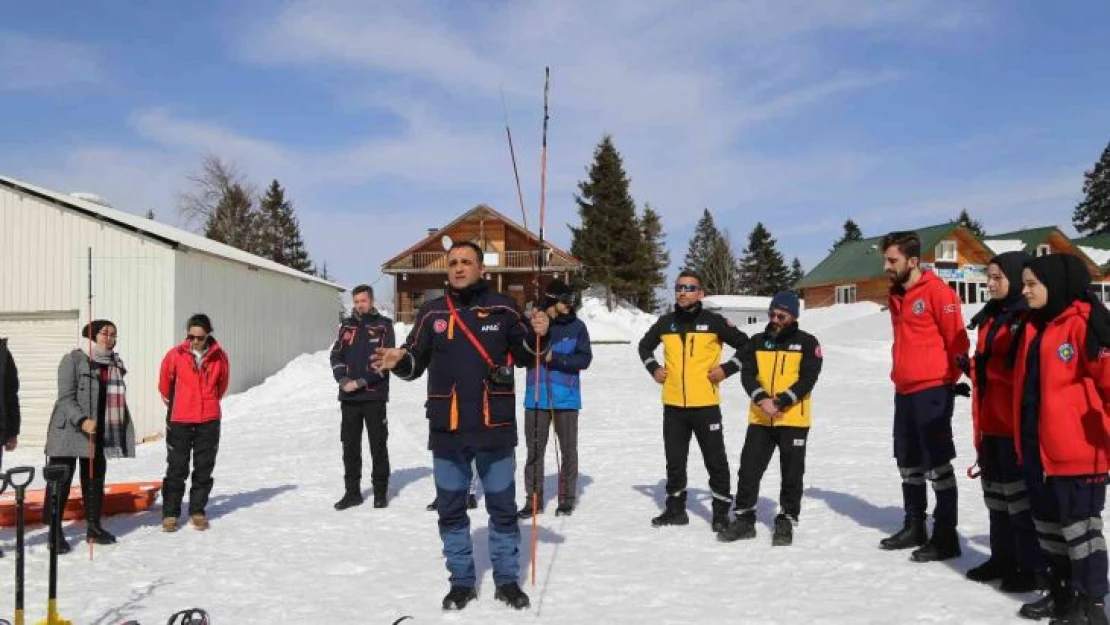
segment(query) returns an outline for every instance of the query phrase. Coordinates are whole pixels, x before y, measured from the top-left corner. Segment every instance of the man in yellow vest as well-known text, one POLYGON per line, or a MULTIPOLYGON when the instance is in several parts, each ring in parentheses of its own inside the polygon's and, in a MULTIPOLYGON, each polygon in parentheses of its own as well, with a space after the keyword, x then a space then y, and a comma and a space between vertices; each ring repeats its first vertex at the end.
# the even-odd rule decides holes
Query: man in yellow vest
POLYGON ((764 331, 752 337, 751 348, 744 353, 741 381, 750 398, 749 423, 741 456, 735 505, 736 518, 717 536, 722 543, 755 537, 755 510, 761 479, 776 449, 779 453, 781 471, 780 512, 775 519, 772 544, 776 546, 790 545, 800 511, 807 439, 812 417, 810 395, 822 368, 822 350, 816 338, 798 328, 799 300, 793 292, 786 291, 774 295, 769 312, 769 323, 764 331))
POLYGON ((687 525, 689 520, 686 510, 687 463, 691 434, 696 437, 708 472, 713 512, 711 526, 715 533, 727 528, 731 500, 730 475, 724 442, 718 383, 740 370, 740 353, 747 349, 748 337, 719 314, 703 309, 701 303, 704 293, 702 281, 697 273, 685 269, 679 275, 675 285, 676 301, 674 311, 664 315, 652 326, 639 343, 639 354, 647 370, 662 387, 664 410, 663 428, 667 475, 665 512, 652 519, 652 526, 687 525), (733 358, 721 364, 722 344, 728 344, 737 351, 733 358), (660 365, 653 355, 660 342, 664 347, 664 364, 660 365))

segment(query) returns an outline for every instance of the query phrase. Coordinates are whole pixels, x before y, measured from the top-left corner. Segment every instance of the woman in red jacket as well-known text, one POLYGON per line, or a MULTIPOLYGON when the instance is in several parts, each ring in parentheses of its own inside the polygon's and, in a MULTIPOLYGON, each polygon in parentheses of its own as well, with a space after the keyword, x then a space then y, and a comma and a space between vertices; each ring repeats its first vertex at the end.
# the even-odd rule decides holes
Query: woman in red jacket
POLYGON ((228 389, 230 369, 227 355, 213 336, 211 322, 205 314, 197 314, 188 319, 186 341, 170 349, 162 361, 159 384, 160 393, 168 407, 167 422, 167 469, 163 484, 163 530, 170 533, 177 530, 186 481, 190 473, 190 455, 193 463, 192 482, 189 495, 189 518, 193 526, 200 531, 209 528, 205 509, 213 484, 212 476, 219 444, 221 411, 220 401, 228 389))
POLYGON ((1051 623, 1107 623, 1103 602, 1107 591, 1107 556, 1101 514, 1105 502, 1107 475, 1110 465, 1110 312, 1089 294, 1090 277, 1085 263, 1073 255, 1053 254, 1030 260, 1023 271, 1023 293, 1031 310, 1015 359, 1014 408, 1019 416, 1013 433, 1030 496, 1038 541, 1047 567, 1041 567, 1050 588, 1041 600, 1023 605, 1019 614, 1028 618, 1055 617, 1051 623))
POLYGON ((1014 445, 1013 367, 1009 357, 1015 334, 1023 321, 1027 306, 1022 294, 1022 273, 1024 265, 1031 257, 1023 252, 1007 252, 990 259, 987 270, 987 284, 991 299, 971 321, 969 329, 978 328, 978 339, 970 373, 974 386, 972 407, 974 439, 985 502, 989 513, 990 559, 967 572, 968 579, 983 582, 1001 579, 1000 589, 1005 592, 1030 592, 1036 587, 1033 572, 1037 555, 1037 546, 1027 492, 1014 445))

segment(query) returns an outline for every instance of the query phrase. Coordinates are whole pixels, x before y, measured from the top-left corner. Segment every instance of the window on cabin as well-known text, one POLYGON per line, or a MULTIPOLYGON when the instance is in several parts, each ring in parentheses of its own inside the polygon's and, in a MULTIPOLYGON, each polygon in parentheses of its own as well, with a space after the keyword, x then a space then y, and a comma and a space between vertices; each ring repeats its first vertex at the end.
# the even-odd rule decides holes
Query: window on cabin
POLYGON ((749 316, 748 315, 746 324, 751 325, 756 324, 760 322, 759 318, 755 316, 749 316))
POLYGON ((957 241, 942 241, 935 247, 935 256, 937 262, 958 262, 957 249, 957 241))
POLYGON ((1037 246, 1035 255, 1039 257, 1051 254, 1051 249, 1050 245, 1046 244, 1042 244, 1037 246))
POLYGON ((856 302, 857 294, 856 285, 845 285, 836 287, 836 304, 848 304, 856 302))

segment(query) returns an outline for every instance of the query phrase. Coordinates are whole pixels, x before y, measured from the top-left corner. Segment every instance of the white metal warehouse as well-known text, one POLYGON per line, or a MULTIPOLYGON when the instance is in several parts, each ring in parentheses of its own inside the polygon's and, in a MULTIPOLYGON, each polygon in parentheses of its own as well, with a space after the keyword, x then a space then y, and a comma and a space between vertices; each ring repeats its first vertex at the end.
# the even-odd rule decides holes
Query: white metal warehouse
POLYGON ((334 339, 344 287, 289 268, 195 234, 83 199, 0 176, 0 337, 7 337, 20 374, 22 414, 21 446, 42 446, 57 390, 57 367, 62 355, 79 345, 80 328, 88 321, 88 249, 92 249, 92 312, 94 317, 110 319, 118 325, 118 350, 127 368, 128 399, 138 439, 148 439, 164 432, 165 411, 157 390, 159 366, 165 351, 185 338, 184 324, 190 315, 201 311, 211 317, 215 336, 230 356, 232 392, 242 391, 264 380, 298 355, 326 349, 334 339))

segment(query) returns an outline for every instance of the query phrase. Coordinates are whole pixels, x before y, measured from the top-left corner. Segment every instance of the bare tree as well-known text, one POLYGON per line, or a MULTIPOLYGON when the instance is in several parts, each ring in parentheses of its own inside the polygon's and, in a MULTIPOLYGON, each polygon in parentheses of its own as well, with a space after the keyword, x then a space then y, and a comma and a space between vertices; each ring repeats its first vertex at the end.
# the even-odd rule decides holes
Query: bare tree
POLYGON ((252 198, 256 196, 255 190, 246 180, 235 164, 221 159, 216 155, 209 153, 203 159, 199 173, 189 175, 187 179, 191 188, 179 195, 178 209, 187 226, 191 227, 208 223, 220 202, 226 198, 236 186, 252 198))

